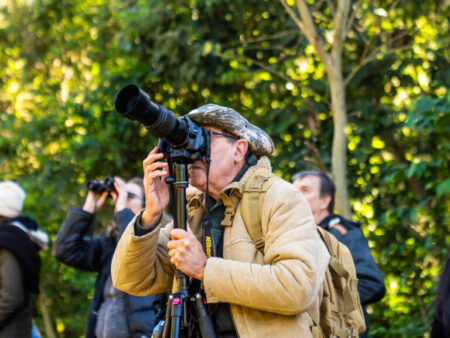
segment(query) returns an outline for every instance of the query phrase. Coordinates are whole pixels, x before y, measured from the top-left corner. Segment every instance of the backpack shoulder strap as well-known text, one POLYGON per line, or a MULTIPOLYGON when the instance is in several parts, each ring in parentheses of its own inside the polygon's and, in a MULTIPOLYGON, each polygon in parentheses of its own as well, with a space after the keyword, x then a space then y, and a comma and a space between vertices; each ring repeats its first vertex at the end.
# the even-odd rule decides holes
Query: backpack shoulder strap
POLYGON ((259 251, 264 252, 265 243, 261 223, 261 216, 263 200, 264 195, 275 181, 281 179, 269 170, 265 168, 261 168, 256 170, 254 174, 250 177, 243 187, 241 205, 241 215, 246 226, 247 231, 254 242, 256 247, 259 251))
POLYGON ((316 226, 316 228, 329 253, 332 257, 334 254, 334 252, 330 237, 327 231, 323 229, 319 226, 316 226))
POLYGON ((333 273, 333 278, 335 278, 335 286, 339 285, 341 290, 343 293, 343 308, 347 314, 348 313, 356 309, 351 293, 356 287, 356 285, 346 283, 342 284, 342 281, 347 281, 351 277, 350 273, 346 267, 344 260, 351 260, 352 264, 353 262, 351 254, 346 246, 338 241, 334 236, 330 234, 325 230, 318 226, 316 226, 322 240, 327 248, 330 254, 329 268, 333 273))

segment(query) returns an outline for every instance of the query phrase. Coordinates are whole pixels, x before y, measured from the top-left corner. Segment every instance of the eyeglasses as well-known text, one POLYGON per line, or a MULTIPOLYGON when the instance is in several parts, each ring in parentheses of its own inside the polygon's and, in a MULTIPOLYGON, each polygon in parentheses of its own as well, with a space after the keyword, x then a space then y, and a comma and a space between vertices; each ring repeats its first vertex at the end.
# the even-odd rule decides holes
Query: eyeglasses
POLYGON ((239 138, 239 137, 229 134, 217 132, 208 130, 208 132, 212 135, 222 136, 226 137, 236 140, 240 139, 239 138))
POLYGON ((145 199, 136 194, 132 192, 127 192, 127 198, 129 199, 136 198, 140 200, 144 203, 145 203, 145 199))

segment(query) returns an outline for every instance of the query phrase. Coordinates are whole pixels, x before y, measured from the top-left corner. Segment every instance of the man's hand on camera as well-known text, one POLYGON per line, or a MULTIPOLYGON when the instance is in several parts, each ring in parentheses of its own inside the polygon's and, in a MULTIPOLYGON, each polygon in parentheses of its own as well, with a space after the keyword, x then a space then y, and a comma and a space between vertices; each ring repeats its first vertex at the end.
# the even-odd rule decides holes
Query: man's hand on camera
POLYGON ((114 186, 116 191, 111 191, 111 194, 113 199, 115 203, 115 212, 119 212, 127 207, 127 202, 128 194, 127 190, 126 183, 123 179, 117 176, 115 177, 114 178, 114 186))
POLYGON ((143 161, 144 177, 145 198, 146 202, 145 209, 141 218, 141 223, 142 227, 147 228, 155 225, 160 219, 164 210, 169 202, 169 191, 168 186, 165 180, 169 175, 168 163, 161 161, 163 158, 163 153, 158 153, 159 150, 156 146, 149 154, 147 158, 143 161))
POLYGON ((100 194, 96 193, 92 192, 94 191, 89 190, 88 193, 85 203, 82 209, 87 212, 92 213, 94 213, 100 209, 104 204, 107 198, 109 193, 106 191, 100 194))
POLYGON ((170 233, 172 240, 168 242, 170 261, 178 269, 188 276, 199 280, 203 279, 204 270, 206 265, 207 257, 203 250, 202 245, 190 230, 186 231, 181 229, 173 229, 170 233))

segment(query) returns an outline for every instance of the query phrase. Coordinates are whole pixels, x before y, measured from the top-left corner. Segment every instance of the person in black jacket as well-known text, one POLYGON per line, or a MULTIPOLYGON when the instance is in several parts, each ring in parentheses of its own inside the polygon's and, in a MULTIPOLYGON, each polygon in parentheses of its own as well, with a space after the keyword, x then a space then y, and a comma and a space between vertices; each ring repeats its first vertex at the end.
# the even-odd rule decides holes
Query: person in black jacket
POLYGON ((369 337, 369 317, 366 309, 368 304, 376 303, 383 298, 386 292, 383 276, 374 259, 370 251, 367 240, 361 230, 361 223, 353 222, 333 213, 334 205, 335 185, 331 179, 323 173, 316 171, 304 171, 293 176, 293 183, 303 194, 308 201, 314 216, 316 224, 327 230, 335 236, 338 240, 346 245, 350 251, 355 264, 356 271, 358 279, 358 291, 366 322, 366 331, 359 336, 362 337, 369 337))
POLYGON ((430 338, 450 338, 450 258, 448 258, 442 269, 437 291, 437 295, 436 299, 434 319, 432 324, 432 328, 430 338))
POLYGON ((41 262, 38 251, 47 249, 48 235, 39 229, 37 222, 29 217, 20 215, 26 195, 25 191, 16 183, 12 181, 0 182, 0 338, 19 337, 31 337, 32 331, 32 309, 35 297, 39 292, 40 270, 41 262))
POLYGON ((126 183, 119 177, 114 177, 114 189, 110 192, 97 193, 89 190, 84 206, 80 208, 72 208, 68 213, 66 219, 60 229, 53 246, 53 255, 64 264, 86 271, 95 271, 99 273, 97 279, 93 298, 90 304, 85 331, 86 338, 95 337, 121 338, 128 337, 150 337, 155 323, 155 316, 153 308, 154 296, 140 297, 130 295, 116 289, 112 284, 110 268, 112 257, 117 243, 127 225, 144 206, 144 193, 142 179, 134 178, 126 183), (103 206, 110 193, 115 203, 113 220, 109 227, 98 236, 86 236, 94 220, 95 213, 103 206))

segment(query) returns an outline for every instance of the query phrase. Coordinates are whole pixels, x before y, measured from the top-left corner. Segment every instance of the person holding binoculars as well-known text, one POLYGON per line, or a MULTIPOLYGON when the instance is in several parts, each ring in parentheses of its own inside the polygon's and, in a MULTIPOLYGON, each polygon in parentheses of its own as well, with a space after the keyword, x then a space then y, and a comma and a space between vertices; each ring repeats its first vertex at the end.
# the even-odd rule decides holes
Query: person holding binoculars
POLYGON ((74 208, 70 209, 65 220, 60 229, 53 246, 53 255, 61 262, 81 270, 98 272, 98 276, 93 297, 90 304, 85 331, 85 337, 150 337, 154 326, 153 296, 139 297, 130 295, 116 289, 112 284, 110 268, 112 258, 116 245, 126 226, 144 206, 145 201, 142 179, 134 178, 126 183, 121 177, 106 178, 103 182, 89 181, 87 186, 88 192, 86 200, 82 208, 74 208), (97 211, 104 206, 109 195, 114 200, 114 212, 112 222, 99 236, 86 236, 90 229, 97 211))

